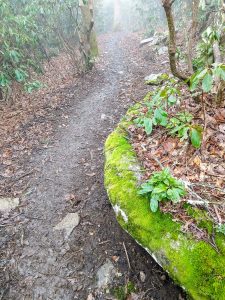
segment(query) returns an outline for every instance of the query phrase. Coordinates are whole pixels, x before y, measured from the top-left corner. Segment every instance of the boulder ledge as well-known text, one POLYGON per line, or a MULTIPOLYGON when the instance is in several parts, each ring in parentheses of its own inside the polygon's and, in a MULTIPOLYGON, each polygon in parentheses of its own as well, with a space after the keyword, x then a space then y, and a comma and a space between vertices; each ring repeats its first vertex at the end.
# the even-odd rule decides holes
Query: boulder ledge
POLYGON ((189 234, 186 234, 181 231, 181 224, 173 221, 171 216, 160 212, 152 213, 149 207, 149 200, 142 196, 138 195, 138 187, 140 183, 141 175, 141 168, 134 151, 130 143, 126 130, 130 124, 128 120, 134 109, 131 109, 115 130, 108 138, 105 144, 105 185, 108 195, 117 217, 119 223, 142 247, 146 249, 149 253, 169 274, 178 284, 182 286, 193 299, 210 299, 221 300, 225 299, 225 238, 223 234, 215 233, 214 237, 218 250, 213 247, 207 242, 197 240, 189 234))

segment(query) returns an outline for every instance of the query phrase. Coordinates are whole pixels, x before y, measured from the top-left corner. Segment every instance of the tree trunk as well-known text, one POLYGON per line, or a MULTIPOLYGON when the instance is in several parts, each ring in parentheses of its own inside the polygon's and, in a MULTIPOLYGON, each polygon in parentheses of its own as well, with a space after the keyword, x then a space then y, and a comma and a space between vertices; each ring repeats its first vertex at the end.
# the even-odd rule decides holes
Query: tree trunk
POLYGON ((176 77, 182 80, 186 81, 188 78, 188 76, 180 72, 177 67, 176 50, 177 49, 176 44, 176 38, 174 21, 172 11, 172 5, 174 2, 174 0, 162 0, 162 4, 164 8, 166 15, 168 25, 169 33, 169 54, 170 66, 172 74, 176 77))
MULTIPOLYGON (((225 90, 225 82, 220 79, 220 78, 216 76, 215 81, 215 85, 214 89, 216 94, 216 98, 215 101, 217 106, 219 107, 223 106, 223 105, 225 98, 225 94, 224 96, 225 90)), ((223 63, 222 62, 221 54, 219 46, 219 43, 216 39, 213 44, 213 48, 214 62, 217 64, 223 63)))
POLYGON ((121 25, 121 5, 120 0, 114 0, 114 17, 113 30, 117 31, 118 30, 120 29, 121 25))
POLYGON ((192 20, 189 31, 188 44, 188 56, 187 54, 188 62, 189 73, 194 73, 192 60, 193 58, 193 46, 196 35, 197 28, 198 24, 198 16, 199 6, 200 0, 193 0, 192 3, 192 20))
POLYGON ((98 50, 97 39, 95 31, 93 30, 94 26, 93 11, 93 0, 89 0, 87 5, 85 5, 82 0, 81 0, 79 4, 82 16, 82 31, 81 31, 79 39, 80 39, 80 43, 83 55, 84 55, 85 64, 87 68, 91 68, 93 65, 93 60, 98 54, 98 50))

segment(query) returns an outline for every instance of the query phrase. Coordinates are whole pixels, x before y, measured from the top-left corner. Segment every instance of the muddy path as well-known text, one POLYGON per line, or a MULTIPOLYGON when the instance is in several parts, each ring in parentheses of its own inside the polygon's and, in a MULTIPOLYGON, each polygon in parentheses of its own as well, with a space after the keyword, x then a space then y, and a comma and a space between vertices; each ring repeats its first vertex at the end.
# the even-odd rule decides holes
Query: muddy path
POLYGON ((104 47, 104 54, 107 60, 104 67, 93 71, 91 76, 79 86, 71 87, 66 92, 73 95, 70 105, 60 114, 64 116, 58 125, 54 138, 49 148, 36 154, 29 163, 34 167, 36 171, 29 184, 18 211, 22 220, 13 226, 3 227, 1 232, 7 234, 4 239, 5 251, 9 254, 1 278, 4 278, 4 284, 1 288, 1 299, 33 299, 37 300, 42 299, 66 300, 79 299, 115 299, 112 294, 111 289, 126 285, 129 280, 136 286, 140 299, 162 299, 171 300, 182 299, 181 292, 147 253, 138 246, 118 225, 106 194, 103 183, 103 172, 104 160, 103 147, 106 137, 113 129, 131 103, 129 99, 121 99, 120 95, 127 87, 132 85, 139 71, 138 67, 127 59, 125 46, 121 42, 124 38, 124 34, 115 34, 106 41, 104 47), (107 264, 111 269, 109 289, 101 288, 97 274, 107 272, 107 264), (68 220, 67 227, 72 228, 72 232, 57 229, 66 216, 68 220), (126 250, 129 257, 127 260, 126 250))

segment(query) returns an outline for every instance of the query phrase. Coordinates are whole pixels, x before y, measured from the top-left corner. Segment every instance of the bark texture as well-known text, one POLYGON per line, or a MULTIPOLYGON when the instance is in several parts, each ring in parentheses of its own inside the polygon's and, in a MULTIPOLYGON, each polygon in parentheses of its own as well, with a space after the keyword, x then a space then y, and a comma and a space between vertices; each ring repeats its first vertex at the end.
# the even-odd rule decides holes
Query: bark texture
POLYGON ((196 35, 197 28, 198 24, 198 18, 197 20, 200 0, 193 0, 192 3, 192 19, 190 27, 188 31, 189 31, 188 42, 188 53, 187 57, 188 63, 188 68, 190 73, 194 73, 192 60, 193 58, 193 47, 196 35))
MULTIPOLYGON (((215 87, 216 99, 216 104, 218 107, 223 106, 225 98, 225 82, 218 77, 216 77, 215 80, 215 87)), ((218 64, 222 63, 222 59, 220 50, 219 46, 219 42, 216 40, 215 42, 214 40, 213 49, 214 61, 217 65, 218 64)))
POLYGON ((98 54, 98 50, 97 39, 95 31, 93 30, 94 26, 93 9, 93 0, 89 0, 87 5, 83 4, 83 1, 80 1, 80 8, 82 16, 82 30, 79 36, 81 52, 83 53, 86 67, 90 69, 93 65, 93 60, 98 54))
POLYGON ((169 33, 169 54, 170 66, 172 74, 176 77, 184 81, 188 79, 188 76, 179 71, 177 67, 176 50, 177 49, 176 44, 176 37, 174 20, 172 12, 172 6, 175 0, 162 0, 162 4, 164 8, 166 15, 168 25, 169 33))

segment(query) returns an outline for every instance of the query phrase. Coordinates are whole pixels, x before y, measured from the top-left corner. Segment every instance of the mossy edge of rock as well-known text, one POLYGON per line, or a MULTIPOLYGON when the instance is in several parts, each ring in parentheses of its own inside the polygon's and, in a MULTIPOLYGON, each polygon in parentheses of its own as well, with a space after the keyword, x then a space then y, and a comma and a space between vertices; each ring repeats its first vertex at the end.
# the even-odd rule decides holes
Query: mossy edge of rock
POLYGON ((105 186, 111 203, 117 216, 118 221, 124 230, 128 232, 140 245, 148 251, 151 255, 169 274, 178 284, 182 286, 193 299, 201 300, 210 299, 221 300, 225 299, 225 237, 221 234, 216 234, 215 239, 220 252, 219 254, 210 244, 203 241, 198 241, 187 234, 181 232, 179 223, 172 221, 172 217, 168 214, 164 214, 159 212, 153 213, 150 211, 148 198, 138 195, 138 188, 141 176, 141 168, 134 151, 130 143, 126 130, 130 123, 127 119, 133 114, 138 107, 137 105, 135 109, 131 109, 112 134, 108 138, 105 144, 105 186))

